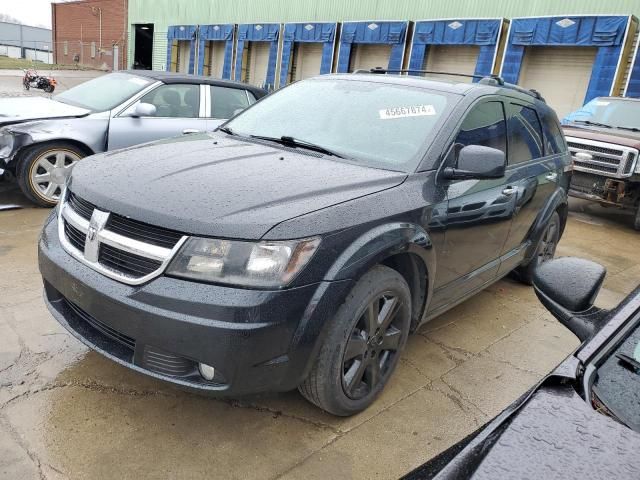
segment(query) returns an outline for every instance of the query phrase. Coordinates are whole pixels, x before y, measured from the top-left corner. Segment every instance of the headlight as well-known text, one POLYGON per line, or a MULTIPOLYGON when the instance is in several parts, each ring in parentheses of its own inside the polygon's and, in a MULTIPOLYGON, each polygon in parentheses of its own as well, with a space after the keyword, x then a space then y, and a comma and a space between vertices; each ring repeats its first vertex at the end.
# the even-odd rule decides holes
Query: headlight
POLYGON ((14 142, 14 138, 13 134, 5 131, 5 132, 0 131, 0 157, 6 158, 10 155, 13 149, 14 142))
POLYGON ((251 287, 271 288, 284 286, 292 280, 308 262, 320 243, 318 238, 291 241, 255 242, 234 241, 192 237, 187 240, 169 266, 167 270, 168 275, 212 283, 220 283, 251 287))

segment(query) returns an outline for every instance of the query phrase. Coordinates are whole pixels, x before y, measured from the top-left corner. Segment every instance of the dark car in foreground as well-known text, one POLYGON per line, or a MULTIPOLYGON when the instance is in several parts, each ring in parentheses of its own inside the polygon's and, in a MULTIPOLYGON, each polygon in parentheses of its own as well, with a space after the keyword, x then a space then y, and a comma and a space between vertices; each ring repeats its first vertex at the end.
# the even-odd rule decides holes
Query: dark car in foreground
POLYGON ((51 98, 35 97, 0 98, 0 173, 16 179, 25 196, 38 205, 51 206, 56 204, 69 173, 77 162, 88 155, 188 133, 213 130, 227 119, 265 95, 267 91, 245 84, 208 77, 149 71, 122 71, 101 76, 83 83, 51 98))
POLYGON ((406 476, 406 480, 447 479, 516 479, 529 478, 552 479, 640 479, 640 353, 640 286, 610 312, 592 305, 606 273, 603 267, 590 261, 566 257, 547 262, 536 271, 534 287, 539 299, 553 315, 584 343, 538 385, 515 402, 487 425, 406 476))
POLYGON ((90 347, 132 369, 200 391, 229 395, 296 389, 319 407, 338 415, 352 415, 371 404, 391 377, 409 332, 515 270, 523 281, 530 281, 535 267, 552 257, 566 222, 569 154, 555 113, 535 95, 490 77, 475 84, 454 84, 398 75, 354 74, 325 76, 298 82, 263 99, 211 134, 195 135, 87 158, 75 168, 57 212, 46 221, 39 246, 39 260, 48 307, 59 322, 90 347))
POLYGON ((564 130, 574 163, 574 170, 569 195, 597 202, 606 207, 630 210, 634 216, 634 228, 640 232, 640 99, 634 98, 606 97, 598 97, 563 119, 564 130))

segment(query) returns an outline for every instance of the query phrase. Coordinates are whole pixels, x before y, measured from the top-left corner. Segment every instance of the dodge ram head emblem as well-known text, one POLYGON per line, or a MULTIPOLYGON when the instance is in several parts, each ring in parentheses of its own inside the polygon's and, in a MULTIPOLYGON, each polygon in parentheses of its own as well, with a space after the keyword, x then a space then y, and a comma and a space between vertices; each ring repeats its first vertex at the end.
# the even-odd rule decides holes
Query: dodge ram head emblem
POLYGON ((109 217, 109 212, 104 212, 94 208, 87 232, 84 250, 84 256, 87 261, 92 262, 97 262, 98 260, 100 243, 100 232, 104 229, 109 217))

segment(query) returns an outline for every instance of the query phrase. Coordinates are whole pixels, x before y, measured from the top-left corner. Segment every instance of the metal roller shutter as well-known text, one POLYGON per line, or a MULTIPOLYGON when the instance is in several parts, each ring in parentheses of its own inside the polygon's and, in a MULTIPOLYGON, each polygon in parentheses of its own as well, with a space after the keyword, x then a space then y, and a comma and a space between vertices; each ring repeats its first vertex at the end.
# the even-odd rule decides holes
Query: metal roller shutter
POLYGON ((359 69, 369 69, 377 67, 387 68, 391 52, 392 46, 388 44, 353 44, 351 54, 349 72, 352 72, 359 69))
POLYGON ((204 60, 208 63, 208 72, 205 70, 205 74, 217 78, 221 78, 222 76, 224 61, 224 57, 226 42, 222 41, 210 41, 208 47, 208 59, 204 60))
POLYGON ((290 70, 290 82, 297 81, 314 76, 319 75, 321 67, 322 54, 324 43, 297 42, 294 47, 294 51, 292 57, 292 64, 290 70))
POLYGON ((534 89, 540 92, 550 106, 555 109, 560 118, 577 109, 583 105, 597 51, 597 47, 526 47, 524 58, 520 74, 519 84, 524 87, 534 89))
MULTIPOLYGON (((461 45, 457 46, 451 45, 430 45, 428 51, 423 67, 424 70, 467 74, 471 75, 474 74, 479 53, 479 46, 473 45, 461 45)), ((461 82, 471 82, 472 79, 466 79, 463 77, 450 76, 452 77, 438 75, 437 79, 446 79, 461 82)))
POLYGON ((249 42, 247 49, 246 47, 247 54, 246 63, 247 67, 246 76, 244 81, 257 86, 263 87, 266 82, 266 77, 268 65, 270 46, 270 42, 249 42))
POLYGON ((188 73, 189 68, 190 50, 191 46, 191 42, 187 40, 182 42, 182 40, 177 42, 178 44, 178 69, 177 71, 181 73, 188 73))

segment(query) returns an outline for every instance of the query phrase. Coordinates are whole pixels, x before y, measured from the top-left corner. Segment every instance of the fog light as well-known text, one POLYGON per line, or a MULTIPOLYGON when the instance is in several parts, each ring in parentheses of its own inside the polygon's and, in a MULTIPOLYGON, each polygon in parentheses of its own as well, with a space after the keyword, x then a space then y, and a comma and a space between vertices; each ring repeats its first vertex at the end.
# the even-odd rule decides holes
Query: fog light
POLYGON ((199 371, 201 375, 204 379, 208 381, 212 381, 213 380, 215 375, 215 371, 214 367, 203 363, 199 363, 198 366, 199 371))

